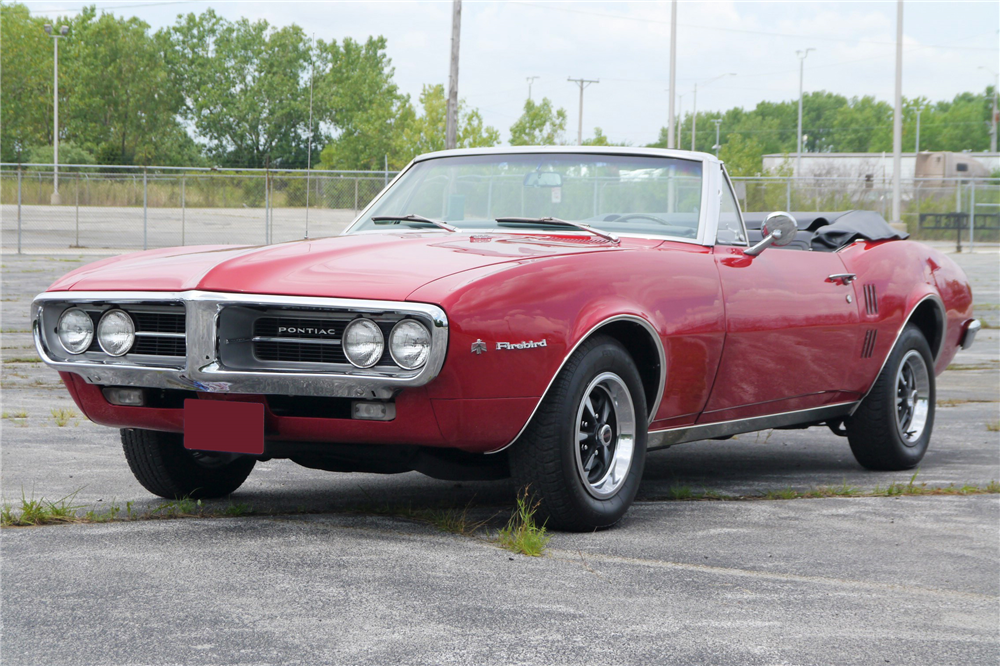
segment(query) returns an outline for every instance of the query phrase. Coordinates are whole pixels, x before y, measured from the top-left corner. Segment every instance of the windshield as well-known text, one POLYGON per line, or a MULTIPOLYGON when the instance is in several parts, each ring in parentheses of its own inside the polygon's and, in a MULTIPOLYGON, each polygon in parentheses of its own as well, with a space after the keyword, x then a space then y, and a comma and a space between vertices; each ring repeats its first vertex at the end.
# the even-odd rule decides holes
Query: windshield
MULTIPOLYGON (((384 220, 377 227, 370 217, 417 216, 443 221, 461 230, 524 229, 566 230, 546 223, 540 218, 555 218, 581 223, 616 234, 627 233, 693 239, 697 237, 701 200, 702 162, 672 158, 618 155, 545 153, 541 154, 494 154, 438 158, 419 162, 409 169, 368 212, 354 231, 386 229, 384 220), (510 224, 496 218, 538 218, 538 225, 510 224)), ((397 227, 426 229, 432 225, 411 219, 391 222, 397 227)))

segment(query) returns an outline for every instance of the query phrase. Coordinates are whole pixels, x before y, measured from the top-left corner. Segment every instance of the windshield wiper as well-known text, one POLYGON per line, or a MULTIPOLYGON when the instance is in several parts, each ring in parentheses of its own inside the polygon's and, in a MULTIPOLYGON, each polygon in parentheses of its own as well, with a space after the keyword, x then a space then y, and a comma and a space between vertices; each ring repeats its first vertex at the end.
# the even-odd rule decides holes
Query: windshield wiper
POLYGON ((461 231, 456 227, 441 221, 428 218, 414 214, 405 214, 407 215, 374 216, 370 218, 375 224, 397 223, 401 221, 406 222, 413 222, 430 224, 450 232, 456 232, 461 231))
POLYGON ((619 237, 612 233, 603 231, 584 224, 551 217, 532 218, 512 217, 501 217, 494 220, 500 224, 518 224, 535 225, 544 224, 566 226, 586 231, 600 237, 615 243, 620 243, 619 237))

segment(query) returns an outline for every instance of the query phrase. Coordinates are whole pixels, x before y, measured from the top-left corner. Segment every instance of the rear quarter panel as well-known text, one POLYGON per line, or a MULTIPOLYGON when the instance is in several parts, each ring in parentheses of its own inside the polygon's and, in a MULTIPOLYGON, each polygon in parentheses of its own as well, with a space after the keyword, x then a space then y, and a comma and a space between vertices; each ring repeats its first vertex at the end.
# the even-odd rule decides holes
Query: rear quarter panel
POLYGON ((869 329, 877 330, 875 349, 870 358, 862 359, 855 353, 851 381, 863 394, 871 386, 909 316, 921 301, 928 297, 940 298, 946 313, 946 331, 940 350, 931 348, 936 355, 935 372, 940 375, 955 356, 963 324, 972 317, 972 294, 965 274, 953 261, 937 250, 913 241, 889 241, 875 242, 864 241, 854 243, 839 252, 848 270, 858 276, 855 284, 862 334, 869 329), (867 310, 864 289, 866 285, 873 285, 878 301, 878 312, 873 314, 867 310))

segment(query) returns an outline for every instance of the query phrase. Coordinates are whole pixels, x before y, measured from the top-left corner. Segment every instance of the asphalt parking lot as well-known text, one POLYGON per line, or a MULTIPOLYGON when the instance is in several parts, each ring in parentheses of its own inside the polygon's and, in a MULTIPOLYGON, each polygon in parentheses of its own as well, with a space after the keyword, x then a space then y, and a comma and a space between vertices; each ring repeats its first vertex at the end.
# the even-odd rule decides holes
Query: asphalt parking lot
MULTIPOLYGON (((1000 495, 985 495, 672 502, 672 498, 709 491, 739 498, 845 484, 866 491, 910 481, 910 473, 869 473, 856 464, 845 441, 822 428, 744 435, 725 442, 693 443, 651 454, 638 503, 619 527, 593 535, 554 534, 545 557, 529 558, 497 548, 486 529, 474 536, 455 536, 379 507, 466 507, 477 520, 509 513, 514 490, 505 482, 456 484, 413 475, 330 475, 278 460, 260 464, 231 501, 252 507, 253 516, 8 528, 0 532, 3 631, 0 658, 4 664, 632 663, 997 663, 1000 659, 1000 495)), ((147 512, 161 504, 134 481, 123 458, 117 432, 82 420, 54 372, 37 363, 28 330, 28 302, 56 277, 97 256, 4 254, 2 275, 2 402, 0 480, 4 501, 72 496, 82 510, 116 506, 147 512)), ((978 316, 990 325, 938 380, 938 407, 934 438, 915 481, 933 487, 985 485, 1000 475, 1000 386, 1000 252, 994 247, 955 257, 973 280, 978 316)))

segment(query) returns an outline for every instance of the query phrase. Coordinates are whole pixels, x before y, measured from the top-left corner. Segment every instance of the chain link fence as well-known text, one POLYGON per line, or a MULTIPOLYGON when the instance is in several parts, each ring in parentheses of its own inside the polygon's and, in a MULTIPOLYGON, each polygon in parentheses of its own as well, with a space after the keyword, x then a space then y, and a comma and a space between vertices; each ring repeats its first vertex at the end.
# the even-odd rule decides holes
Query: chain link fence
MULTIPOLYGON (((340 234, 394 176, 395 172, 220 170, 178 168, 60 167, 57 180, 51 165, 4 165, 0 166, 0 215, 3 252, 91 249, 113 251, 203 244, 263 244, 340 234)), ((906 180, 902 185, 902 219, 914 239, 954 240, 958 246, 1000 241, 1000 179, 940 179, 906 180)), ((803 211, 873 210, 891 218, 892 183, 843 178, 756 177, 732 179, 744 212, 803 211)))
POLYGON ((284 171, 235 171, 188 169, 124 169, 120 167, 60 167, 57 178, 51 166, 19 169, 5 165, 0 172, 0 216, 2 220, 2 246, 4 251, 83 249, 131 250, 186 245, 225 244, 263 244, 339 234, 394 176, 396 172, 284 171))
MULTIPOLYGON (((901 184, 901 220, 915 240, 953 240, 960 251, 963 245, 1000 242, 1000 179, 992 178, 965 179, 950 178, 905 179, 901 184)), ((870 210, 878 212, 887 220, 892 219, 892 181, 877 181, 852 178, 831 178, 756 177, 732 179, 743 212, 770 212, 776 210, 825 212, 851 210, 870 210)))

